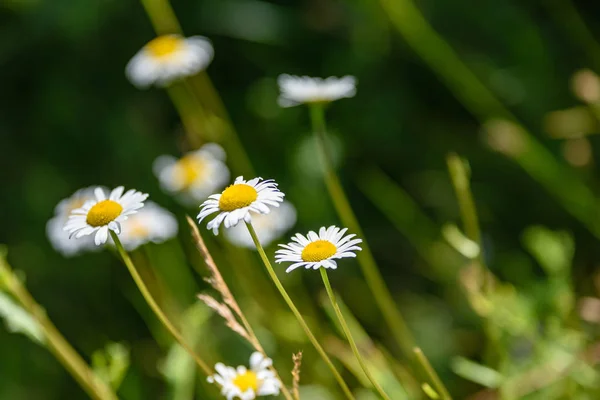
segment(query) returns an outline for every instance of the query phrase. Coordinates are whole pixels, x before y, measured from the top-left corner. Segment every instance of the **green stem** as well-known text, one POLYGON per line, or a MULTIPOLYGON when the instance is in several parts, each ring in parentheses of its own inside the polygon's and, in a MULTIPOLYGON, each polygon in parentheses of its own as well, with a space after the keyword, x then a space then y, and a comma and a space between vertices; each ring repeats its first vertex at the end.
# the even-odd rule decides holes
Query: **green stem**
POLYGON ((413 351, 418 361, 425 371, 429 379, 430 379, 439 395, 441 396, 442 400, 453 400, 448 391, 435 371, 424 354, 420 348, 416 347, 413 351))
POLYGON ((389 396, 384 392, 382 388, 374 378, 368 368, 357 346, 345 319, 338 305, 327 274, 326 268, 321 267, 320 270, 325 287, 333 308, 336 314, 352 350, 363 371, 380 395, 386 400, 390 400, 389 396))
POLYGON ((194 359, 197 364, 203 371, 207 375, 212 375, 212 370, 208 366, 186 342, 183 337, 173 325, 157 303, 143 281, 128 254, 123 247, 116 233, 110 230, 110 234, 114 242, 118 252, 129 271, 133 279, 145 300, 160 321, 175 339, 194 359))
POLYGON ((317 340, 308 326, 301 314, 292 301, 276 274, 265 252, 251 223, 245 223, 262 260, 272 280, 289 307, 295 316, 311 342, 317 351, 329 368, 342 389, 347 398, 353 400, 355 399, 342 377, 333 364, 331 360, 317 340))
POLYGON ((485 262, 483 252, 483 246, 477 210, 470 186, 470 179, 464 163, 456 153, 449 153, 446 160, 452 184, 457 197, 462 220, 463 222, 465 233, 469 239, 476 243, 479 248, 477 259, 481 269, 484 292, 489 294, 491 290, 491 284, 489 274, 485 262))
POLYGON ((393 336, 400 348, 409 358, 414 341, 402 316, 398 310, 390 293, 386 286, 357 219, 352 209, 334 168, 331 155, 327 144, 325 119, 323 105, 315 104, 310 107, 312 127, 316 137, 319 151, 321 155, 324 172, 324 178, 328 191, 338 215, 343 224, 354 233, 363 238, 362 249, 357 258, 369 288, 388 325, 393 332, 393 336))
POLYGON ((3 259, 0 259, 0 270, 6 283, 5 287, 20 303, 36 321, 43 332, 46 346, 54 354, 57 359, 74 378, 86 393, 94 400, 118 400, 117 396, 107 384, 97 377, 87 364, 58 330, 48 317, 45 311, 34 299, 22 283, 15 275, 3 259))
POLYGON ((154 28, 158 35, 173 34, 183 34, 182 29, 170 4, 168 0, 140 0, 147 13, 154 28))

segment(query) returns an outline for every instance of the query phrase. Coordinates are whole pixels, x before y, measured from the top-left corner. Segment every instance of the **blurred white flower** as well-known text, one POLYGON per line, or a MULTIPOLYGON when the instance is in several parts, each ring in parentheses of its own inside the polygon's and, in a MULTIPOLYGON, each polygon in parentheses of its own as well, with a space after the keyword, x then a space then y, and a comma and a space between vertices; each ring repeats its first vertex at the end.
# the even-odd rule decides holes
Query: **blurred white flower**
POLYGON ((46 225, 46 233, 49 240, 54 249, 65 256, 70 257, 85 251, 98 248, 94 244, 91 237, 84 237, 76 240, 69 238, 69 234, 64 229, 65 223, 67 222, 69 214, 75 209, 82 207, 86 201, 93 200, 95 196, 93 192, 95 187, 89 187, 77 191, 71 196, 60 201, 55 208, 55 216, 49 220, 46 225))
POLYGON ((272 363, 272 359, 264 357, 260 352, 254 352, 250 358, 250 370, 244 366, 232 367, 219 363, 215 365, 216 374, 208 377, 208 381, 212 383, 218 383, 221 387, 221 394, 229 400, 236 398, 243 400, 251 400, 261 396, 278 395, 281 387, 281 383, 270 369, 272 363))
POLYGON ((120 237, 121 242, 126 250, 130 251, 148 242, 161 243, 176 236, 178 231, 178 224, 176 219, 172 213, 152 202, 149 200, 139 212, 130 216, 126 222, 122 224, 122 231, 120 237))
POLYGON ((355 251, 362 250, 356 245, 363 241, 360 239, 352 239, 357 235, 353 234, 344 236, 348 228, 341 229, 331 225, 329 228, 321 227, 318 234, 311 230, 306 236, 297 233, 292 239, 292 242, 285 245, 279 245, 284 248, 276 251, 275 259, 277 263, 286 262, 294 263, 286 269, 288 273, 297 268, 303 266, 307 269, 317 269, 321 267, 334 269, 338 268, 335 260, 348 257, 356 257, 355 251))
MULTIPOLYGON (((252 224, 262 245, 267 246, 275 240, 280 238, 285 232, 293 227, 296 222, 296 211, 292 204, 284 200, 278 208, 272 209, 270 213, 257 215, 252 218, 252 224)), ((231 242, 237 246, 249 248, 256 250, 254 243, 246 227, 241 225, 238 225, 229 229, 224 232, 225 237, 231 242)))
POLYGON ((223 222, 226 229, 235 226, 242 219, 247 222, 251 222, 251 212, 259 214, 268 214, 270 211, 270 207, 278 207, 283 200, 284 194, 278 190, 277 185, 273 180, 264 180, 259 177, 247 181, 241 176, 236 178, 233 184, 226 188, 222 193, 211 195, 201 206, 201 210, 197 217, 200 222, 209 215, 218 212, 218 215, 207 224, 207 229, 212 229, 214 234, 218 234, 219 227, 223 222))
POLYGON ((166 155, 159 156, 155 161, 153 167, 154 172, 158 179, 163 190, 176 195, 181 202, 188 205, 204 201, 212 193, 223 188, 230 180, 230 173, 225 163, 225 153, 221 146, 210 142, 197 150, 188 153, 179 159, 166 155))
POLYGON ((121 234, 121 223, 144 206, 144 202, 148 195, 132 189, 123 194, 124 188, 121 185, 110 192, 108 199, 104 189, 100 187, 94 188, 94 198, 85 202, 82 207, 72 210, 65 225, 64 230, 69 232, 71 238, 79 239, 84 236, 95 234, 94 239, 94 244, 99 245, 103 244, 108 240, 109 230, 111 230, 118 234, 121 234))
POLYGON ((333 77, 329 77, 325 79, 305 76, 295 76, 285 74, 278 76, 278 82, 280 89, 280 96, 278 100, 279 105, 283 107, 289 107, 305 103, 325 103, 337 100, 343 98, 349 98, 354 96, 356 92, 356 79, 352 76, 345 76, 341 78, 333 77))
POLYGON ((187 38, 174 34, 170 34, 157 37, 145 45, 129 62, 126 67, 126 74, 129 80, 135 85, 142 88, 155 84, 160 85, 166 85, 177 79, 193 75, 207 67, 212 60, 214 52, 209 40, 200 36, 195 36, 187 38))

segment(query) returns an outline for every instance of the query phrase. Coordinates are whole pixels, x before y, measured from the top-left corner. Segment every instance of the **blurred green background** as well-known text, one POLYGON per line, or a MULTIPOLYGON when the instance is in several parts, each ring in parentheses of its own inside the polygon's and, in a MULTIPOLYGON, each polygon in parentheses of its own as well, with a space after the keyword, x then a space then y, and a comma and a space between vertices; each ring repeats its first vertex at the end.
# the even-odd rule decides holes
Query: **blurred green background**
MULTIPOLYGON (((215 48, 215 59, 207 70, 260 177, 274 178, 299 211, 298 232, 339 222, 314 165, 318 158, 310 140, 309 117, 305 108, 279 109, 276 79, 280 73, 316 76, 355 74, 359 83, 356 97, 334 103, 326 112, 342 179, 388 285, 418 342, 458 399, 481 388, 456 375, 449 366, 456 355, 481 361, 485 342, 480 320, 467 304, 456 278, 456 262, 432 266, 424 253, 436 258, 438 229, 447 222, 459 224, 460 214, 446 167, 445 155, 453 150, 470 161, 474 196, 481 220, 487 262, 496 276, 537 299, 553 295, 535 288, 544 281, 544 270, 522 245, 522 232, 532 224, 572 232, 576 248, 571 274, 577 297, 594 295, 593 275, 599 261, 598 240, 568 209, 578 209, 577 201, 565 207, 566 175, 599 193, 596 162, 598 136, 585 136, 583 148, 566 160, 569 139, 550 137, 548 113, 577 106, 593 115, 571 91, 571 76, 581 68, 600 70, 598 3, 562 0, 514 1, 420 0, 416 6, 477 77, 550 152, 560 167, 536 161, 525 171, 514 158, 491 150, 483 138, 481 124, 462 102, 396 29, 381 4, 403 5, 404 1, 346 0, 276 1, 239 0, 174 0, 172 5, 186 34, 209 36, 215 48), (418 215, 430 218, 435 234, 417 218, 402 233, 372 201, 373 195, 404 216, 412 217, 415 211, 395 201, 395 183, 419 205, 418 215), (366 194, 374 174, 391 181, 366 194), (572 8, 577 9, 590 31, 583 29, 572 8), (550 178, 542 184, 532 170, 550 178)), ((10 265, 24 272, 28 288, 71 343, 86 359, 111 340, 131 347, 131 365, 119 393, 124 400, 173 398, 157 366, 170 342, 153 319, 120 262, 107 251, 66 259, 54 251, 46 240, 45 225, 57 203, 80 187, 125 185, 149 193, 152 199, 182 217, 197 210, 184 210, 160 190, 150 165, 161 154, 179 155, 186 147, 179 117, 163 89, 137 90, 125 78, 124 67, 135 52, 155 35, 144 9, 137 1, 3 0, 0 4, 0 170, 2 175, 0 243, 8 245, 10 265)), ((85 399, 85 395, 47 350, 0 328, 0 399, 14 400, 85 399)), ((183 309, 194 302, 194 292, 207 286, 191 269, 195 260, 186 225, 180 224, 181 245, 148 246, 157 268, 183 309)), ((398 355, 355 263, 347 262, 332 275, 334 285, 372 337, 398 355)), ((202 339, 231 364, 246 362, 250 350, 215 317, 206 316, 202 339)), ((305 363, 320 362, 307 343, 290 339, 286 344, 270 346, 283 369, 291 369, 291 350, 306 349, 305 363)), ((317 274, 299 274, 285 279, 300 290, 317 305, 322 288, 317 274)), ((223 264, 234 290, 255 271, 223 264)), ((591 129, 576 130, 575 134, 597 134, 597 121, 592 118, 591 129)), ((451 67, 441 59, 432 62, 452 75, 451 67)), ((257 302, 248 291, 242 296, 250 307, 257 302)), ((595 326, 579 327, 593 339, 595 326)), ((265 310, 254 313, 264 319, 265 310)))

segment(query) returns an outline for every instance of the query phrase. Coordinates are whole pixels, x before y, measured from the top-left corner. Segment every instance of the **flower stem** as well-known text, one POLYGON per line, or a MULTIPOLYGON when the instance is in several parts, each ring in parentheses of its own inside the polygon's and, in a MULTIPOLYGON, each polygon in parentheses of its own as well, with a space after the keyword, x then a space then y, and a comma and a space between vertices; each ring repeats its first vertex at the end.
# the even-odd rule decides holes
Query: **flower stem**
POLYGON ((353 400, 355 399, 353 395, 342 377, 333 364, 331 360, 313 334, 299 311, 296 307, 278 278, 263 248, 251 223, 246 222, 246 225, 251 236, 262 260, 272 280, 289 307, 295 316, 311 342, 332 372, 347 398, 353 400))
POLYGON ((6 262, 3 256, 0 254, 0 274, 5 284, 4 288, 17 299, 24 308, 35 320, 43 332, 44 338, 44 343, 57 359, 75 379, 87 394, 94 400, 118 400, 117 396, 107 384, 95 375, 88 365, 62 335, 48 317, 43 307, 38 304, 19 279, 15 275, 6 262))
POLYGON ((357 258, 368 285, 378 306, 381 311, 386 322, 392 331, 397 344, 407 357, 410 357, 414 341, 402 316, 396 307, 390 292, 386 286, 357 219, 352 209, 334 168, 331 155, 327 144, 325 119, 323 105, 315 104, 310 107, 312 127, 316 137, 319 151, 321 155, 324 172, 324 178, 328 191, 338 215, 344 225, 363 239, 362 247, 363 249, 357 258))
POLYGON ((128 254, 123 247, 116 233, 110 231, 111 236, 116 246, 118 252, 129 271, 133 279, 145 300, 160 321, 174 338, 193 358, 198 365, 206 375, 212 375, 212 370, 208 366, 186 342, 184 338, 172 324, 168 318, 161 309, 146 286, 128 254))
POLYGON ((441 397, 442 400, 453 400, 448 391, 435 371, 422 351, 419 347, 415 347, 413 350, 415 357, 416 355, 417 360, 423 368, 431 381, 433 383, 436 390, 441 397))
POLYGON ((354 354, 366 376, 371 382, 381 397, 387 400, 390 400, 389 396, 385 393, 380 385, 376 381, 367 367, 362 356, 361 355, 345 319, 338 305, 327 274, 326 268, 322 267, 321 266, 320 271, 325 287, 333 308, 337 316, 346 337, 354 354))
POLYGON ((490 277, 485 262, 483 254, 483 246, 481 238, 481 233, 478 216, 474 199, 470 187, 469 175, 462 160, 454 152, 447 155, 447 164, 453 187, 457 198, 466 236, 480 247, 477 258, 482 274, 482 286, 485 293, 489 294, 491 289, 490 277))

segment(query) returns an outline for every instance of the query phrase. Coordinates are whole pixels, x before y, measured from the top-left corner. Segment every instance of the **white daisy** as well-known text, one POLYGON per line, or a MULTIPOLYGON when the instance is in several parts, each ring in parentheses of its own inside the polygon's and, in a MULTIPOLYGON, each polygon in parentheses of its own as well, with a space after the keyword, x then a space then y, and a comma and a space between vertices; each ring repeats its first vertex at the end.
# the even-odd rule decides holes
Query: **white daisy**
POLYGON ((85 202, 94 198, 93 191, 95 187, 89 187, 77 191, 71 196, 60 201, 55 208, 55 216, 48 221, 46 225, 46 234, 53 248, 65 256, 70 257, 85 251, 97 248, 93 243, 92 238, 88 237, 81 238, 77 240, 71 240, 68 233, 64 231, 64 227, 70 213, 74 210, 83 206, 85 202))
POLYGON ((206 199, 208 195, 223 188, 230 180, 230 173, 225 163, 225 152, 221 146, 210 142, 197 150, 186 154, 179 159, 166 155, 159 156, 155 161, 153 167, 154 172, 158 179, 163 190, 176 195, 183 204, 195 204, 206 199))
POLYGON ((209 40, 200 36, 195 36, 187 38, 174 34, 170 34, 157 37, 145 45, 129 62, 126 67, 126 75, 133 84, 139 87, 147 87, 153 84, 166 85, 177 79, 193 75, 207 67, 211 61, 214 53, 213 48, 209 40))
POLYGON ((148 201, 144 205, 137 213, 130 216, 125 224, 123 224, 120 239, 125 249, 130 251, 142 245, 150 242, 157 243, 161 243, 176 236, 178 229, 178 224, 174 215, 154 202, 148 201))
MULTIPOLYGON (((266 246, 283 235, 288 230, 293 227, 296 222, 296 211, 293 205, 287 201, 283 201, 278 208, 273 209, 269 214, 261 214, 257 215, 252 218, 252 223, 261 244, 266 246)), ((243 247, 250 248, 256 251, 256 247, 246 227, 240 224, 225 231, 225 235, 228 240, 234 244, 243 247)))
POLYGON ((220 213, 206 225, 208 229, 212 229, 215 235, 218 234, 219 227, 223 221, 226 229, 235 226, 242 219, 247 222, 251 222, 251 216, 250 212, 261 214, 268 214, 270 210, 269 206, 278 207, 283 200, 284 194, 278 190, 277 185, 273 180, 264 180, 260 177, 245 181, 242 176, 238 176, 235 181, 220 194, 211 195, 201 206, 201 210, 197 217, 200 223, 206 217, 216 212, 220 213))
POLYGON ((304 266, 307 269, 317 269, 321 267, 336 269, 338 264, 334 260, 349 257, 356 257, 355 251, 363 250, 356 244, 362 243, 362 239, 352 239, 357 235, 353 234, 345 235, 347 228, 341 229, 331 225, 329 228, 321 227, 318 234, 313 231, 309 232, 306 237, 301 234, 297 234, 291 238, 293 241, 285 245, 280 245, 283 249, 277 250, 275 255, 276 263, 289 262, 294 263, 285 271, 289 273, 296 268, 304 266))
POLYGON ((343 98, 349 98, 354 96, 356 92, 356 79, 352 76, 345 76, 341 78, 333 77, 329 77, 325 79, 302 76, 302 77, 283 74, 278 77, 278 82, 281 93, 278 102, 281 107, 289 107, 304 103, 325 103, 337 100, 343 98))
POLYGON ((271 358, 266 358, 259 352, 254 352, 250 358, 250 370, 243 366, 239 366, 235 368, 227 366, 221 363, 215 365, 216 374, 208 377, 210 383, 218 383, 221 387, 221 394, 229 400, 237 398, 241 400, 252 400, 260 396, 278 395, 281 387, 281 383, 270 369, 272 362, 271 358))
POLYGON ((78 238, 95 233, 94 241, 96 245, 100 245, 106 242, 108 237, 109 229, 118 234, 121 232, 121 222, 127 220, 128 216, 137 212, 138 209, 142 208, 148 195, 132 189, 123 194, 124 188, 120 186, 111 191, 107 199, 106 193, 103 188, 98 187, 94 189, 94 199, 87 201, 82 207, 72 211, 64 228, 64 230, 69 232, 71 238, 78 238))

